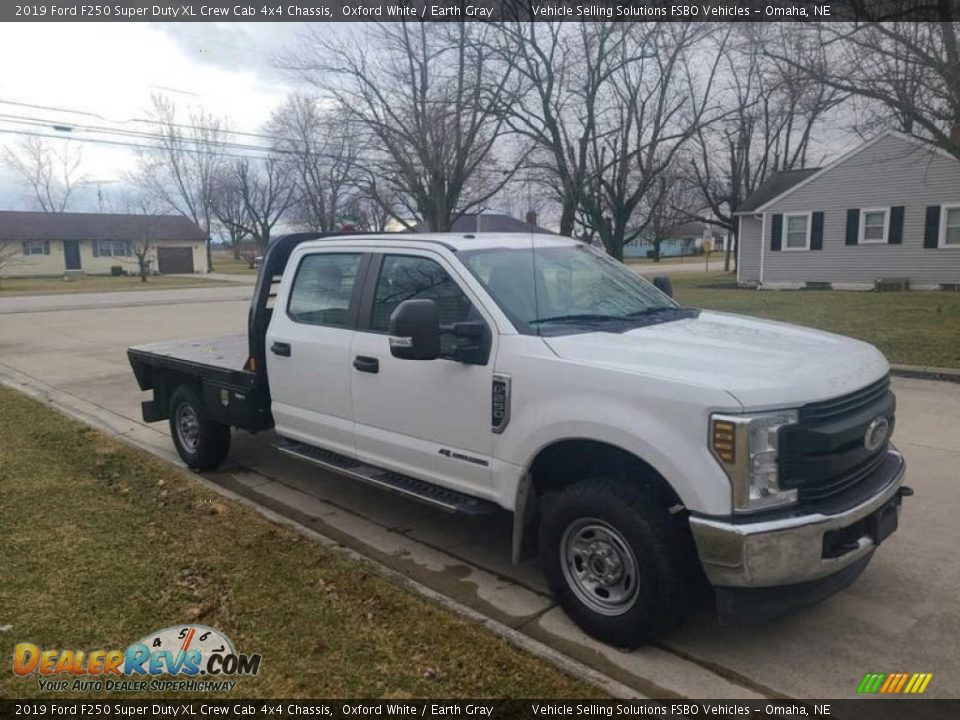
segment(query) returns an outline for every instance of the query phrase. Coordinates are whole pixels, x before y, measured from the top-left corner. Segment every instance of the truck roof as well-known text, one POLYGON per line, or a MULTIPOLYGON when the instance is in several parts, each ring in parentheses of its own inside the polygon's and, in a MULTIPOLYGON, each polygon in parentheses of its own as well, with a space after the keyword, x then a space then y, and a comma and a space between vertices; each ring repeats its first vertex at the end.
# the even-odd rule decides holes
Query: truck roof
POLYGON ((332 243, 342 244, 347 243, 362 245, 377 245, 383 243, 402 245, 419 244, 439 244, 453 251, 477 250, 495 248, 519 249, 531 247, 531 243, 537 247, 547 247, 570 246, 582 243, 578 240, 563 236, 533 233, 486 232, 474 234, 470 233, 403 233, 366 234, 353 236, 347 235, 311 240, 302 243, 303 247, 311 248, 328 246, 332 243))

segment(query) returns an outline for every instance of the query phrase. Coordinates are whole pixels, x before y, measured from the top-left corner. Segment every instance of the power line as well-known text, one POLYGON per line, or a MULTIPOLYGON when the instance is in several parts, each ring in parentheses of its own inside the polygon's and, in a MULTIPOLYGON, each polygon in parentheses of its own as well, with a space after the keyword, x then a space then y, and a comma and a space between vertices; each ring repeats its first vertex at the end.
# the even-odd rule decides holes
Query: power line
MULTIPOLYGON (((131 118, 120 120, 109 118, 97 113, 82 110, 78 110, 57 106, 42 105, 9 100, 0 99, 0 104, 57 112, 62 112, 96 118, 105 122, 120 124, 138 123, 145 124, 157 124, 157 121, 145 118, 131 118)), ((232 130, 223 131, 233 135, 252 137, 271 140, 289 142, 300 142, 293 138, 288 138, 261 133, 232 130)), ((165 122, 162 124, 183 129, 202 130, 210 129, 202 126, 180 123, 169 123, 165 122)))
MULTIPOLYGON (((71 137, 66 137, 57 134, 33 132, 22 130, 0 129, 0 134, 19 135, 23 136, 54 139, 58 140, 79 142, 157 151, 156 146, 147 145, 95 138, 71 137)), ((193 148, 183 148, 184 151, 196 154, 211 155, 241 159, 250 159, 251 155, 243 155, 215 152, 193 148)))
MULTIPOLYGON (((117 129, 101 126, 75 124, 53 118, 44 118, 0 113, 0 121, 11 122, 35 126, 51 127, 69 132, 78 131, 160 141, 170 140, 170 136, 156 132, 151 132, 136 130, 117 129)), ((288 151, 281 150, 259 145, 255 145, 225 141, 208 141, 213 144, 238 150, 250 150, 264 152, 276 152, 283 153, 288 151)), ((185 142, 199 145, 208 142, 202 138, 184 137, 176 137, 177 142, 185 142)))

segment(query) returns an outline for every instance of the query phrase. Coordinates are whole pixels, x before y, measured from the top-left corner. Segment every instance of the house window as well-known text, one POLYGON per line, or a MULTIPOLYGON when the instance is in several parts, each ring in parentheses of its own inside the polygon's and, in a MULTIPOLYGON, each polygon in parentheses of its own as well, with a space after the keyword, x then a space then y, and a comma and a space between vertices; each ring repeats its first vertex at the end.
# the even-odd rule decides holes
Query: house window
POLYGON ((131 255, 129 245, 126 241, 118 240, 102 240, 97 243, 97 253, 99 257, 118 257, 131 255))
POLYGON ((877 209, 865 209, 861 211, 861 234, 858 242, 865 244, 874 243, 886 243, 887 241, 889 226, 889 212, 888 208, 881 208, 877 209))
POLYGON ((943 206, 941 210, 942 226, 940 236, 940 247, 960 247, 960 205, 953 206, 943 206))
POLYGON ((801 214, 788 214, 784 215, 785 230, 785 250, 808 250, 810 242, 810 216, 808 212, 801 214))
POLYGON ((45 243, 41 240, 32 240, 23 242, 23 251, 25 255, 42 255, 47 254, 45 251, 45 243))

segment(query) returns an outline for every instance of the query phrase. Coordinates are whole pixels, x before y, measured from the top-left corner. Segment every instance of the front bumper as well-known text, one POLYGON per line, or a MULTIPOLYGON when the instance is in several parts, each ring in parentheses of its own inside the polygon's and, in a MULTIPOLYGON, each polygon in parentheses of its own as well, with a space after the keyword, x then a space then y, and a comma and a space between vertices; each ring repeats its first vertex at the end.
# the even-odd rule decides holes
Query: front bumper
POLYGON ((704 571, 711 584, 719 588, 764 588, 808 583, 837 574, 856 564, 862 570, 875 548, 894 527, 899 508, 905 465, 902 455, 891 449, 886 460, 877 472, 886 474, 880 480, 879 489, 869 498, 850 508, 829 515, 817 512, 763 520, 734 522, 729 519, 691 516, 690 524, 704 571))

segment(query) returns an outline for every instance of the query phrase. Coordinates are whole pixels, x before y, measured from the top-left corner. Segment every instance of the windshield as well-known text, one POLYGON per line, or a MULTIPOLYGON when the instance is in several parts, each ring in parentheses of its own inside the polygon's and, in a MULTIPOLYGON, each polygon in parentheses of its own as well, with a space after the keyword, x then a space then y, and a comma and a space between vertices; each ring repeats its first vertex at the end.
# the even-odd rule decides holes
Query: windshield
POLYGON ((676 303, 622 264, 586 245, 539 248, 518 249, 496 248, 463 252, 458 255, 522 333, 555 333, 560 326, 568 331, 600 325, 615 326, 642 323, 654 315, 668 315, 679 309, 676 303))

